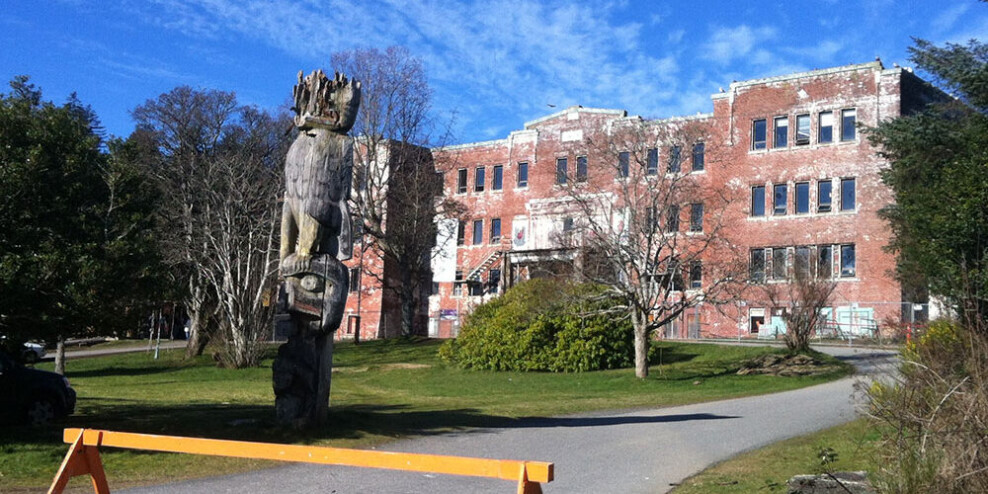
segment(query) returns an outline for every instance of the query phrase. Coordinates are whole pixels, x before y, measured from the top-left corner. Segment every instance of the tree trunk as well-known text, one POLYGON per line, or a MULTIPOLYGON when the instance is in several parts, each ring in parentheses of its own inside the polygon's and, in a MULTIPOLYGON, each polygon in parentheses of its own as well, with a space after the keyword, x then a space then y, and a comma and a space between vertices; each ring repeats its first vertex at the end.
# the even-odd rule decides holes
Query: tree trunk
POLYGON ((206 346, 209 342, 210 338, 209 332, 205 330, 205 321, 201 311, 190 312, 190 333, 186 348, 186 358, 193 358, 202 355, 206 346))
POLYGON ((649 348, 648 333, 646 325, 646 315, 639 312, 635 311, 633 315, 634 340, 635 358, 635 371, 636 377, 644 379, 648 377, 649 370, 648 361, 648 352, 649 348))
POLYGON ((59 336, 57 342, 55 358, 55 367, 54 371, 58 374, 64 376, 65 372, 65 344, 64 337, 59 336))
POLYGON ((402 269, 401 277, 402 283, 399 291, 399 295, 401 310, 401 336, 408 337, 414 335, 414 327, 415 299, 414 294, 415 286, 410 273, 407 269, 402 269))

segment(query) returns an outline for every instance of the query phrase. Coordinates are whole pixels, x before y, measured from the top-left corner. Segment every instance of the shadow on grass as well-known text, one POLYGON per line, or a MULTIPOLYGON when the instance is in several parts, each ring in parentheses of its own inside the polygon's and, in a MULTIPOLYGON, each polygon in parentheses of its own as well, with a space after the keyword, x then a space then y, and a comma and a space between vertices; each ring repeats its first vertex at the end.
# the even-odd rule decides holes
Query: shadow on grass
POLYGON ((43 446, 62 444, 62 428, 79 427, 154 434, 263 442, 305 444, 336 439, 358 439, 368 436, 399 438, 431 435, 456 432, 470 433, 499 428, 603 427, 620 425, 731 419, 737 417, 702 413, 696 414, 560 417, 535 417, 518 419, 481 413, 474 409, 412 411, 407 405, 350 405, 331 408, 328 424, 321 428, 303 431, 276 425, 274 421, 274 407, 257 405, 197 405, 153 407, 138 403, 129 403, 123 400, 109 404, 104 400, 87 415, 72 416, 45 429, 12 425, 0 427, 0 443, 43 446))

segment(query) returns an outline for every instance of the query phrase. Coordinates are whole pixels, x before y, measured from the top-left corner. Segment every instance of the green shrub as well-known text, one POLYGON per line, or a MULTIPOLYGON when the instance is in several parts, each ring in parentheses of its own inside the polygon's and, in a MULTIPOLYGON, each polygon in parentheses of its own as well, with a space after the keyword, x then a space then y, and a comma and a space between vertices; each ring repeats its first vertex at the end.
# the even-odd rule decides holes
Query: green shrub
POLYGON ((493 370, 575 372, 627 367, 633 364, 632 326, 621 311, 614 310, 618 302, 604 295, 602 287, 556 280, 534 279, 517 285, 501 296, 477 307, 466 322, 457 339, 446 342, 440 349, 440 356, 446 362, 465 368, 493 370))

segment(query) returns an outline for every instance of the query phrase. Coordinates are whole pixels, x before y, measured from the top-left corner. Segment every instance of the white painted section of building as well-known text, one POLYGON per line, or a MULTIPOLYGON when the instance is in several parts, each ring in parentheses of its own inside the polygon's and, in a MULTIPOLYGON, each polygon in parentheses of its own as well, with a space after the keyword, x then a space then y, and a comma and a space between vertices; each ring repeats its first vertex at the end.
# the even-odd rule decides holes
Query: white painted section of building
POLYGON ((458 224, 458 220, 454 218, 437 219, 437 239, 431 263, 434 282, 451 282, 455 281, 456 262, 456 237, 458 224))

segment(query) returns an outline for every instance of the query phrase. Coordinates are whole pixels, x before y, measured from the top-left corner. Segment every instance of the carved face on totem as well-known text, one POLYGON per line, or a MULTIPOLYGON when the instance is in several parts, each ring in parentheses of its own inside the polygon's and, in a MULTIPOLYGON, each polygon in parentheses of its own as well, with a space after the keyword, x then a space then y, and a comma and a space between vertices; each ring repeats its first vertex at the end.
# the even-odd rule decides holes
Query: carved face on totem
POLYGON ((347 133, 354 124, 359 106, 361 82, 347 80, 346 76, 337 72, 331 81, 322 70, 316 70, 303 79, 303 71, 298 72, 298 84, 294 86, 293 93, 295 103, 293 109, 296 114, 294 118, 295 125, 300 129, 321 128, 340 133, 347 133))

